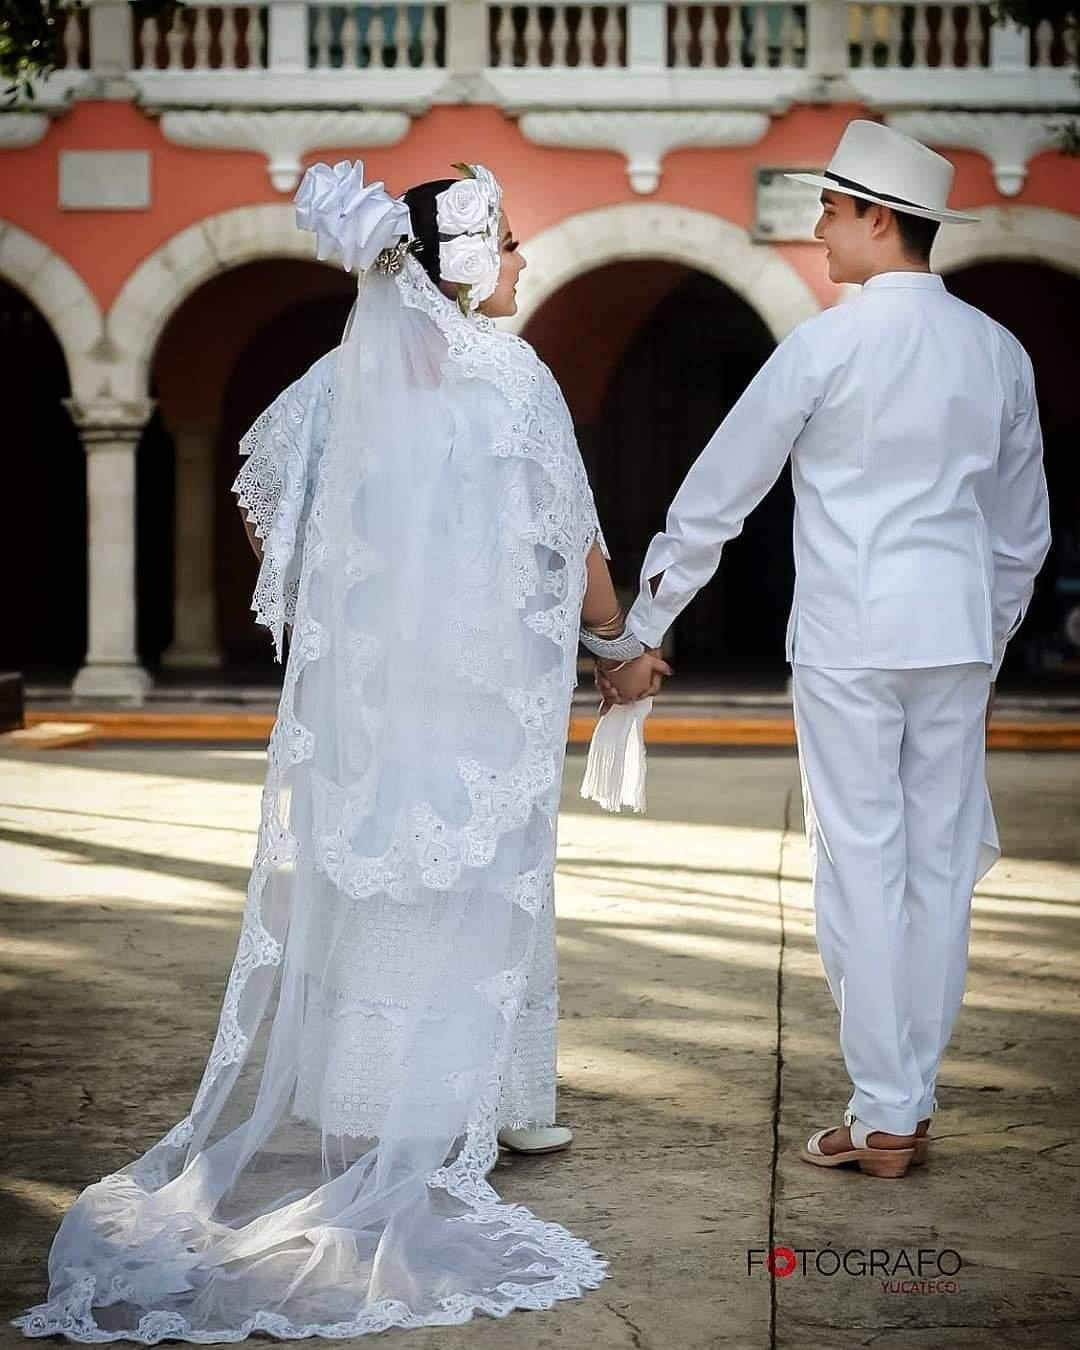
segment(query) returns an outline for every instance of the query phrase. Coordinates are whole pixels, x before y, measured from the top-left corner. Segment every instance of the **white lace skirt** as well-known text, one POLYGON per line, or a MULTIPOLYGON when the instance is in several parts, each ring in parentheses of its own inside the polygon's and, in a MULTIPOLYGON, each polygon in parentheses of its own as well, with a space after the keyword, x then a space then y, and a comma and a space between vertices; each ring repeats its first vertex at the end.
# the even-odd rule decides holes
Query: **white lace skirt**
MULTIPOLYGON (((302 1057, 293 1108, 295 1116, 320 1126, 328 1134, 368 1138, 376 1137, 404 1068, 403 1046, 412 1003, 408 995, 410 959, 424 957, 423 929, 413 921, 403 924, 401 906, 367 902, 350 947, 349 974, 336 998, 308 997, 305 1019, 302 1057)), ((511 1064, 503 1083, 498 1116, 499 1128, 541 1128, 555 1123, 558 1004, 556 937, 553 882, 549 881, 545 903, 537 916, 537 940, 523 1004, 516 1023, 511 1064)))
POLYGON ((545 903, 537 918, 537 938, 534 958, 529 970, 526 994, 515 1027, 513 1050, 508 1078, 503 1083, 498 1120, 500 1128, 540 1128, 554 1124, 556 1116, 556 1080, 558 1005, 556 927, 553 886, 549 884, 545 903))

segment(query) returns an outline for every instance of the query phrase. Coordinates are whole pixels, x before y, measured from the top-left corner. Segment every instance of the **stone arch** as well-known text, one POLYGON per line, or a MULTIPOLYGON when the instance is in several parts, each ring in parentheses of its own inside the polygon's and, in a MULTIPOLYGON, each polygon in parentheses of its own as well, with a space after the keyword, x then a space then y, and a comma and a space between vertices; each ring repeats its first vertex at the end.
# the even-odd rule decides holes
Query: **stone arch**
POLYGON ((113 388, 119 397, 134 398, 147 394, 149 374, 158 340, 176 309, 204 283, 224 271, 249 262, 274 258, 289 258, 316 262, 314 236, 296 228, 293 206, 282 203, 238 207, 207 218, 179 232, 146 259, 130 275, 106 316, 106 327, 114 363, 113 388))
POLYGON ((13 224, 0 222, 0 274, 26 295, 45 318, 60 344, 67 366, 72 393, 77 397, 89 393, 103 331, 102 313, 97 301, 84 280, 64 258, 39 239, 13 224))
POLYGON ((1080 221, 1074 216, 1048 208, 1031 206, 995 206, 972 210, 978 217, 977 224, 943 227, 934 248, 933 263, 936 270, 946 273, 979 263, 1008 260, 1034 262, 1068 271, 1080 277, 1080 221))
POLYGON ((745 230, 714 214, 676 205, 655 203, 623 203, 582 212, 543 230, 524 245, 528 263, 518 287, 518 312, 508 326, 520 333, 545 300, 577 276, 614 261, 638 258, 660 259, 684 264, 719 280, 751 305, 760 315, 778 342, 799 323, 819 312, 822 305, 805 279, 772 246, 754 242, 745 230))

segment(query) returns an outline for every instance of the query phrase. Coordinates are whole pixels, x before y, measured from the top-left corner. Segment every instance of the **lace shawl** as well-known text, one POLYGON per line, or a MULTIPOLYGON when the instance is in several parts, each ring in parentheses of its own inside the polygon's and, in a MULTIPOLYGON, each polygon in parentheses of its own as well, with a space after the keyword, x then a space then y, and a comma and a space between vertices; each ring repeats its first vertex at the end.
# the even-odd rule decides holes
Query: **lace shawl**
POLYGON ((48 1300, 18 1320, 25 1334, 84 1340, 233 1342, 251 1335, 350 1337, 394 1327, 445 1325, 520 1308, 547 1308, 600 1283, 607 1265, 584 1239, 499 1198, 486 1178, 496 1159, 499 1102, 552 888, 558 808, 588 550, 600 531, 566 406, 552 377, 525 342, 458 314, 411 260, 398 278, 366 278, 344 343, 271 406, 244 440, 249 454, 236 489, 265 545, 254 607, 280 649, 283 624, 293 625, 276 723, 270 739, 261 821, 239 940, 213 1045, 189 1114, 139 1159, 86 1188, 53 1241, 48 1300), (376 1068, 393 1082, 376 1118, 363 1115, 364 1083, 376 1068))
POLYGON ((257 620, 270 631, 277 658, 281 660, 283 629, 294 621, 305 525, 310 511, 319 462, 328 429, 337 349, 317 360, 303 376, 285 389, 257 419, 241 440, 240 453, 247 459, 231 487, 262 545, 262 559, 251 603, 257 620))

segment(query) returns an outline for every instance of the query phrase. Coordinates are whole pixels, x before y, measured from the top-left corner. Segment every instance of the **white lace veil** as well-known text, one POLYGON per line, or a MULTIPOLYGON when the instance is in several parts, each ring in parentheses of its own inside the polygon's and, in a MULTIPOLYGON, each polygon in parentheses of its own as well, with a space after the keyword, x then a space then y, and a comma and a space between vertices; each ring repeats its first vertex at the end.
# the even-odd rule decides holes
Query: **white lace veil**
POLYGON ((557 814, 587 555, 598 525, 568 415, 555 381, 525 343, 460 314, 409 256, 397 276, 365 272, 342 346, 317 375, 332 394, 324 451, 316 465, 312 405, 294 391, 253 427, 241 497, 253 505, 265 549, 255 606, 276 635, 293 625, 278 718, 271 739, 259 837, 238 948, 211 1055, 189 1115, 137 1161, 85 1190, 66 1217, 52 1247, 48 1301, 19 1320, 25 1333, 86 1339, 236 1341, 253 1332, 346 1337, 396 1326, 435 1325, 549 1305, 599 1283, 605 1265, 582 1239, 500 1200, 485 1178, 496 1158, 496 1115, 542 908, 550 903, 557 814))

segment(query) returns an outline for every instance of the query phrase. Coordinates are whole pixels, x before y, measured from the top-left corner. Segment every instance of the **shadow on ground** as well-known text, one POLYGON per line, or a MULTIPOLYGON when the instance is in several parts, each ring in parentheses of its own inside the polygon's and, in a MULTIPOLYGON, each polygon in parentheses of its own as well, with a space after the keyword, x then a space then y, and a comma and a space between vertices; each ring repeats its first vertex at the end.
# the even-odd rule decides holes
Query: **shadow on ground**
MULTIPOLYGON (((1078 1208, 1077 926, 1080 910, 1075 759, 1000 755, 992 771, 1006 854, 977 900, 968 1000, 944 1069, 933 1165, 897 1184, 817 1171, 797 1162, 799 1139, 838 1116, 848 1090, 836 1048, 836 1018, 816 955, 792 756, 651 756, 648 817, 604 817, 576 797, 584 759, 571 756, 560 832, 561 1114, 578 1135, 569 1155, 501 1162, 494 1181, 501 1193, 589 1238, 611 1261, 611 1279, 578 1303, 432 1333, 386 1333, 380 1344, 463 1350, 465 1346, 663 1350, 1031 1347, 1069 1346, 1080 1308, 1069 1245, 1078 1208), (963 1262, 954 1293, 892 1293, 867 1276, 809 1272, 776 1281, 746 1256, 773 1243, 815 1249, 956 1250, 963 1262)), ((0 758, 0 926, 0 1126, 2 1130, 0 1284, 6 1317, 42 1296, 49 1239, 79 1187, 129 1161, 186 1113, 214 1032, 247 878, 263 767, 257 752, 153 746, 0 758)), ((0 1345, 20 1343, 16 1331, 0 1327, 0 1345)))

